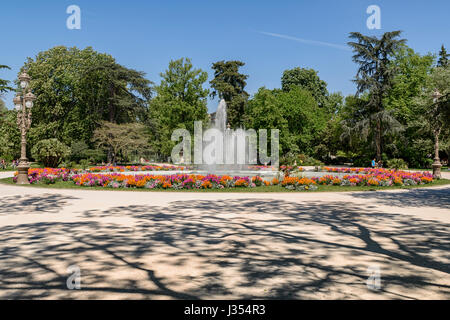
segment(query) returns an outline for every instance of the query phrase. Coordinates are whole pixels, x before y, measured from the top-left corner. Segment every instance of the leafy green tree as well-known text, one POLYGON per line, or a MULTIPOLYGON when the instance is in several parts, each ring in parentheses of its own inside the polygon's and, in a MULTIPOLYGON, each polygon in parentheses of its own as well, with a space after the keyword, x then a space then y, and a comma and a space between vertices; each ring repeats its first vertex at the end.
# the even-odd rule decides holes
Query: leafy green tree
POLYGON ((246 127, 252 128, 256 130, 261 129, 280 129, 280 148, 283 155, 290 153, 297 153, 314 154, 315 148, 319 141, 319 139, 325 128, 327 121, 327 114, 322 108, 318 108, 317 102, 312 96, 310 92, 299 87, 294 87, 290 91, 286 92, 279 90, 269 90, 265 88, 261 88, 249 102, 246 120, 246 127))
POLYGON ((149 121, 152 134, 152 145, 154 150, 164 157, 169 156, 175 143, 170 139, 173 131, 178 128, 183 128, 193 132, 194 126, 194 121, 203 121, 205 125, 208 120, 207 103, 208 89, 203 88, 208 77, 207 73, 199 69, 195 69, 192 64, 189 58, 170 61, 168 68, 165 72, 160 74, 161 78, 161 83, 155 89, 157 94, 151 102, 149 121))
POLYGON ((401 31, 385 32, 380 38, 373 36, 366 36, 358 32, 351 32, 349 37, 357 42, 348 42, 349 46, 352 47, 354 52, 353 61, 359 65, 359 68, 355 79, 353 80, 357 86, 357 94, 368 93, 368 99, 367 104, 362 111, 364 115, 362 120, 354 124, 353 129, 360 133, 363 139, 373 138, 375 146, 375 152, 377 160, 381 160, 382 156, 384 135, 393 134, 400 131, 401 126, 382 102, 392 86, 392 81, 395 75, 395 71, 391 66, 391 61, 395 53, 401 45, 405 43, 405 39, 396 39, 400 36, 401 31))
POLYGON ((1 98, 0 101, 0 116, 2 116, 9 110, 6 107, 5 103, 1 98))
POLYGON ((419 96, 417 98, 417 103, 420 111, 433 134, 434 138, 434 156, 439 157, 440 144, 439 143, 441 135, 448 139, 450 128, 450 67, 438 67, 433 70, 429 77, 429 80, 424 85, 419 96), (440 96, 435 96, 435 92, 439 92, 440 96))
MULTIPOLYGON (((9 82, 9 81, 1 79, 0 80, 0 95, 8 91, 14 90, 13 88, 8 86, 9 82)), ((0 65, 0 70, 3 69, 9 69, 11 68, 5 65, 0 65)))
POLYGON ((0 112, 0 158, 4 158, 10 161, 20 158, 20 134, 19 130, 17 126, 16 117, 16 112, 11 110, 2 111, 4 112, 0 112))
MULTIPOLYGON (((251 100, 249 100, 246 110, 246 117, 245 127, 254 129, 257 131, 260 129, 276 129, 280 130, 280 153, 283 154, 289 151, 297 152, 299 150, 296 144, 296 137, 291 134, 288 126, 288 122, 285 117, 275 90, 271 90, 261 87, 251 100)), ((270 138, 270 132, 268 132, 269 136, 270 138)))
POLYGON ((238 127, 244 123, 245 108, 249 97, 249 94, 245 91, 246 81, 248 76, 240 73, 238 69, 246 64, 240 61, 221 61, 213 63, 212 68, 214 71, 214 79, 209 82, 213 90, 211 94, 212 99, 217 96, 221 99, 225 100, 227 104, 227 111, 228 121, 233 128, 238 127))
POLYGON ((32 153, 33 158, 41 163, 46 167, 53 168, 57 168, 59 164, 63 161, 63 159, 70 155, 70 148, 53 137, 52 139, 41 140, 33 146, 31 153, 32 153))
POLYGON ((293 69, 284 71, 281 81, 283 90, 288 91, 294 86, 300 87, 310 92, 316 100, 319 106, 323 106, 326 102, 328 94, 327 83, 319 78, 317 70, 297 67, 293 69))
POLYGON ((447 67, 448 65, 448 59, 450 56, 450 54, 447 54, 446 48, 445 48, 443 44, 439 53, 439 59, 437 65, 439 67, 447 67))
POLYGON ((40 52, 34 59, 29 58, 22 69, 26 69, 32 78, 31 87, 37 99, 33 108, 33 122, 29 134, 29 140, 31 145, 41 140, 54 137, 68 145, 75 141, 83 141, 92 146, 92 134, 102 120, 112 120, 118 122, 133 122, 138 120, 141 114, 146 114, 147 102, 150 82, 144 78, 142 73, 122 67, 110 55, 99 53, 89 47, 83 50, 58 46, 46 51, 40 52))
POLYGON ((148 148, 148 137, 145 126, 139 123, 134 123, 116 124, 111 122, 103 121, 100 127, 95 130, 94 135, 94 140, 97 146, 108 151, 113 150, 109 153, 110 157, 107 162, 116 163, 119 158, 126 161, 131 153, 140 153, 145 152, 148 148))
POLYGON ((422 111, 415 102, 416 97, 421 94, 424 85, 428 80, 434 64, 434 58, 432 54, 423 55, 417 54, 414 50, 403 44, 395 54, 394 58, 391 62, 391 66, 394 70, 396 74, 392 82, 392 86, 388 93, 385 97, 383 102, 387 110, 390 110, 395 118, 403 125, 404 131, 393 139, 392 143, 385 146, 386 152, 392 157, 400 157, 404 159, 413 167, 428 167, 430 159, 426 156, 430 154, 433 146, 433 137, 427 125, 427 121, 424 121, 422 111))
POLYGON ((413 108, 413 100, 420 92, 422 88, 433 68, 434 58, 432 54, 421 55, 405 45, 401 45, 394 54, 390 64, 390 68, 395 75, 391 82, 391 87, 383 99, 383 103, 386 107, 386 109, 393 110, 396 119, 405 125, 409 120, 414 118, 418 111, 413 108))
POLYGON ((97 64, 88 68, 85 72, 81 85, 82 90, 81 94, 89 93, 85 96, 86 100, 91 99, 92 103, 96 106, 96 111, 102 115, 102 119, 116 123, 124 123, 137 121, 137 119, 144 120, 148 109, 147 102, 151 97, 152 91, 150 85, 153 83, 145 78, 145 73, 130 69, 118 64, 112 59, 99 59, 97 64), (92 101, 92 98, 99 98, 90 95, 90 89, 92 84, 96 84, 99 91, 103 96, 103 102, 96 101, 92 101))

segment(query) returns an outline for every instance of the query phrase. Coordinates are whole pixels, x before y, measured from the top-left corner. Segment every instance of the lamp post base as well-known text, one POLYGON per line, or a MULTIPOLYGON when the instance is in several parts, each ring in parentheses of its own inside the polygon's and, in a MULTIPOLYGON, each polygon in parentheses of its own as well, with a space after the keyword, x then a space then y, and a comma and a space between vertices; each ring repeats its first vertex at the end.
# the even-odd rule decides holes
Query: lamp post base
POLYGON ((442 163, 441 165, 440 161, 436 161, 432 164, 433 172, 433 179, 441 179, 441 171, 442 163))
POLYGON ((20 162, 18 167, 17 168, 18 171, 17 182, 15 183, 23 185, 24 184, 30 184, 29 180, 28 179, 28 173, 29 165, 28 163, 20 162))

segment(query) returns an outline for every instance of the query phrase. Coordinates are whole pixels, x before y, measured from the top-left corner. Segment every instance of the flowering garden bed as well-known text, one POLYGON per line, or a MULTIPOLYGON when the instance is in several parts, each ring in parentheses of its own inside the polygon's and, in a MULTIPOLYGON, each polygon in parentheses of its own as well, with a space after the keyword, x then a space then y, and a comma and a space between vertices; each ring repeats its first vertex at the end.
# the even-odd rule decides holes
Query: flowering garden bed
POLYGON ((130 171, 134 172, 141 171, 171 171, 178 170, 182 171, 188 168, 184 166, 168 165, 147 165, 141 166, 97 166, 86 169, 86 171, 93 172, 125 172, 130 171))
POLYGON ((350 174, 338 177, 331 174, 326 176, 309 178, 303 177, 284 177, 281 181, 275 178, 271 180, 265 180, 258 176, 250 177, 231 176, 225 175, 220 176, 214 175, 182 174, 165 175, 145 174, 128 175, 122 172, 100 173, 85 172, 80 170, 58 169, 45 168, 47 169, 29 169, 29 177, 31 184, 45 184, 49 185, 61 182, 82 187, 93 187, 111 189, 150 189, 173 190, 218 189, 239 189, 265 187, 275 187, 294 191, 309 190, 316 190, 322 186, 330 186, 342 188, 351 187, 370 187, 413 186, 430 184, 434 182, 430 172, 409 172, 381 169, 365 169, 354 171, 350 174))

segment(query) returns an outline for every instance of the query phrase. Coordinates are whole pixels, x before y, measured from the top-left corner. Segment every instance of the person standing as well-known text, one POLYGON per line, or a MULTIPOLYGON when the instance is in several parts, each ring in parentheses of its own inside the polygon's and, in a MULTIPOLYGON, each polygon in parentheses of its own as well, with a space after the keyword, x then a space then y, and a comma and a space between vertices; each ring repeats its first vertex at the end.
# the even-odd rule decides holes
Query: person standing
POLYGON ((376 159, 374 158, 371 162, 372 169, 373 168, 377 167, 376 166, 376 159))

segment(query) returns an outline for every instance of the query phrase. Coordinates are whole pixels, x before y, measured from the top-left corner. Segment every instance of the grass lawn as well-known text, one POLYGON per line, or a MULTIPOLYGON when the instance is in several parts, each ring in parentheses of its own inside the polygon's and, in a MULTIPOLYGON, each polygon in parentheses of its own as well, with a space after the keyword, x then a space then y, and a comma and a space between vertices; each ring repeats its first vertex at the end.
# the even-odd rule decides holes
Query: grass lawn
MULTIPOLYGON (((177 190, 171 189, 167 190, 163 189, 155 189, 121 188, 113 189, 115 188, 92 187, 79 186, 70 181, 66 182, 61 181, 49 185, 41 183, 29 185, 20 185, 21 187, 30 188, 63 189, 93 190, 110 191, 124 191, 147 192, 229 192, 233 193, 256 192, 338 192, 361 191, 374 191, 381 190, 404 189, 410 189, 446 185, 450 184, 450 180, 446 179, 441 179, 430 184, 414 186, 398 186, 384 187, 362 186, 338 186, 318 185, 318 189, 313 191, 309 190, 297 191, 287 189, 281 186, 263 186, 252 188, 206 189, 190 189, 177 190)), ((17 186, 12 180, 12 178, 0 179, 0 183, 3 184, 13 185, 17 186)))

